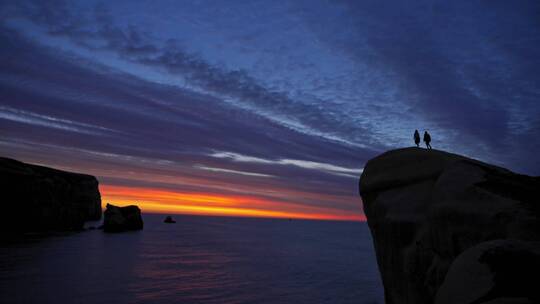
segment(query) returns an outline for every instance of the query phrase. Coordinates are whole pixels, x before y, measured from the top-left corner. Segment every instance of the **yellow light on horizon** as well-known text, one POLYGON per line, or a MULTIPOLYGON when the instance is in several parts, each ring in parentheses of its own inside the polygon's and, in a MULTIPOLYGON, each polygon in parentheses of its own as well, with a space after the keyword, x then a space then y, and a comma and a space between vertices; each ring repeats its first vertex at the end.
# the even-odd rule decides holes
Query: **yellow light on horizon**
POLYGON ((100 185, 103 208, 108 203, 121 206, 137 204, 144 212, 155 213, 165 213, 196 215, 252 217, 284 218, 330 220, 364 221, 365 217, 358 215, 345 214, 336 210, 329 209, 303 207, 307 210, 299 210, 298 206, 284 202, 275 201, 252 197, 243 196, 223 195, 200 193, 175 192, 166 190, 106 185, 100 185), (282 210, 271 210, 277 204, 286 207, 282 210))

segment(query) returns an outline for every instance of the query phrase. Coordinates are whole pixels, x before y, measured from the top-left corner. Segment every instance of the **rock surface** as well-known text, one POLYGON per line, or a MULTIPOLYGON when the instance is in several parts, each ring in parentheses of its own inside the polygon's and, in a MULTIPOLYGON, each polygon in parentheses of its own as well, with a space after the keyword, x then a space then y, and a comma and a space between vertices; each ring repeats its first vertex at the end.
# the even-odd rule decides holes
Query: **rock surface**
POLYGON ((120 232, 132 230, 139 230, 143 229, 143 222, 140 209, 137 206, 133 205, 122 207, 115 206, 107 203, 106 209, 104 213, 104 219, 103 226, 104 232, 120 232))
POLYGON ((0 232, 4 233, 19 232, 38 232, 56 230, 82 230, 85 221, 92 220, 99 220, 101 216, 101 199, 96 178, 92 176, 53 169, 47 167, 29 164, 7 158, 0 158, 0 183, 2 187, 2 209, 0 223, 0 232))
MULTIPOLYGON (((540 215, 538 199, 540 192, 540 178, 516 174, 510 171, 461 156, 440 151, 415 148, 408 148, 388 152, 368 161, 360 180, 360 190, 366 214, 373 238, 379 266, 385 290, 386 303, 434 303, 437 295, 437 303, 459 303, 446 301, 458 292, 453 286, 460 280, 473 282, 460 298, 461 303, 503 303, 507 298, 512 304, 530 300, 524 290, 520 291, 489 295, 491 289, 482 282, 482 276, 497 276, 485 269, 489 264, 476 261, 480 273, 466 274, 457 263, 463 259, 473 263, 467 256, 455 260, 469 248, 479 245, 477 251, 490 246, 478 244, 499 239, 503 247, 510 246, 510 240, 520 240, 520 246, 528 250, 533 262, 540 238, 540 215), (445 280, 450 267, 457 269, 445 280), (445 287, 440 289, 444 281, 445 287)), ((503 263, 516 258, 508 254, 503 263)))
POLYGON ((540 244, 536 242, 526 242, 515 240, 497 240, 484 242, 468 249, 458 256, 452 264, 443 283, 437 292, 435 304, 485 303, 491 303, 495 301, 507 301, 501 303, 540 303, 540 285, 537 276, 540 272, 540 244))

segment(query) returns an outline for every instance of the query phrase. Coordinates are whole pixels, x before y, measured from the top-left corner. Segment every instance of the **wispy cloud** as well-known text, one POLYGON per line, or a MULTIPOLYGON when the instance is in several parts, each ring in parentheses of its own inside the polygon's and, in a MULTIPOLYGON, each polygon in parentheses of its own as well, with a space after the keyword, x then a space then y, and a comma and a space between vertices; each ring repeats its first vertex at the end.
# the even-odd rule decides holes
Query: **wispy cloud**
POLYGON ((201 165, 195 165, 194 167, 198 169, 200 169, 215 172, 220 172, 236 174, 248 176, 259 177, 267 177, 265 178, 271 177, 275 177, 271 175, 258 173, 250 172, 235 170, 221 168, 209 167, 201 165))
POLYGON ((36 113, 27 111, 20 110, 8 107, 0 106, 0 118, 13 121, 29 124, 37 126, 46 127, 69 131, 86 134, 101 135, 107 134, 102 131, 110 132, 115 132, 114 130, 95 125, 92 125, 83 123, 36 113))
POLYGON ((258 163, 263 164, 267 164, 289 166, 294 166, 305 169, 321 171, 328 173, 356 178, 358 178, 363 171, 363 168, 359 169, 349 168, 338 166, 331 164, 304 160, 292 159, 282 159, 274 160, 266 159, 229 152, 215 152, 209 155, 218 158, 230 159, 237 162, 258 163))

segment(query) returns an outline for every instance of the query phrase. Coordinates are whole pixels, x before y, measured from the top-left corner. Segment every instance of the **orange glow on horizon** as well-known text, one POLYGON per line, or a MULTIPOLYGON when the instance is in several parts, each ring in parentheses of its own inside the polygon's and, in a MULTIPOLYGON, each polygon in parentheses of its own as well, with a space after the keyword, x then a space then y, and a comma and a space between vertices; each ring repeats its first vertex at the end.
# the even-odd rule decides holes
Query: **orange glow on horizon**
POLYGON ((290 203, 239 195, 222 195, 202 193, 175 192, 170 190, 106 185, 100 185, 103 208, 108 203, 121 206, 137 204, 144 212, 155 213, 168 213, 193 215, 250 217, 283 218, 324 220, 365 221, 365 217, 359 214, 355 215, 339 210, 328 208, 300 206, 290 203), (275 210, 278 205, 280 210, 275 210))

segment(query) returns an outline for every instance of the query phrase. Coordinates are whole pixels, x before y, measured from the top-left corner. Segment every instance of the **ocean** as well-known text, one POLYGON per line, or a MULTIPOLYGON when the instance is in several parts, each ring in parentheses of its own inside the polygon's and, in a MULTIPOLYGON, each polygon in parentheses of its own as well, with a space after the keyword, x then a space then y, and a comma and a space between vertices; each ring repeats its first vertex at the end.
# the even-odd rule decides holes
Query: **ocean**
POLYGON ((354 222, 216 217, 190 216, 173 216, 177 224, 163 224, 164 215, 143 214, 145 227, 142 231, 108 234, 100 230, 93 230, 42 237, 33 237, 14 243, 2 244, 0 251, 0 303, 7 303, 202 303, 232 304, 237 303, 345 303, 366 304, 383 303, 383 292, 369 229, 366 223, 354 222))

